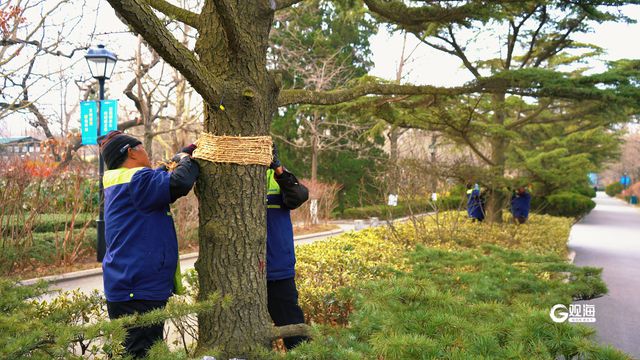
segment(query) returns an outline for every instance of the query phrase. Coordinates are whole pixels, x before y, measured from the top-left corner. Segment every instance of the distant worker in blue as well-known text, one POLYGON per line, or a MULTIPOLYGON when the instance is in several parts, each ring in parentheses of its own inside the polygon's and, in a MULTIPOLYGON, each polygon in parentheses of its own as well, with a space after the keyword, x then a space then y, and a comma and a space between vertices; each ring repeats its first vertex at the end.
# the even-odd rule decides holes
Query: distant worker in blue
MULTIPOLYGON (((104 287, 109 318, 114 319, 136 313, 142 314, 155 309, 164 308, 169 297, 179 289, 180 283, 176 280, 178 268, 178 246, 176 232, 169 205, 190 191, 199 175, 199 166, 190 157, 196 145, 186 147, 172 159, 178 163, 173 171, 167 173, 166 168, 152 169, 149 157, 140 141, 119 131, 113 131, 98 140, 107 170, 103 176, 104 192, 106 253, 102 263, 104 287)), ((124 343, 127 354, 135 358, 143 358, 154 342, 162 340, 164 323, 128 329, 124 343)))
POLYGON ((531 196, 525 187, 521 186, 516 190, 512 196, 511 201, 511 212, 514 218, 514 221, 519 224, 524 224, 527 220, 529 215, 531 200, 531 196))
POLYGON ((471 220, 482 222, 485 217, 485 207, 483 195, 478 184, 473 185, 467 184, 467 189, 466 193, 467 197, 467 212, 471 220))

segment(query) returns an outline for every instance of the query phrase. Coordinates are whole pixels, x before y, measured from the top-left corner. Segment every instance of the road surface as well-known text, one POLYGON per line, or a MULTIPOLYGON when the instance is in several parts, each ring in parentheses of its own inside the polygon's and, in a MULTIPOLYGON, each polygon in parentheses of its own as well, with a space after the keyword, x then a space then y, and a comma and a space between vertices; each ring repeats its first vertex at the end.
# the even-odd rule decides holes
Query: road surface
POLYGON ((603 267, 603 278, 609 290, 608 294, 602 297, 582 302, 595 305, 595 314, 596 322, 592 324, 597 330, 597 338, 600 343, 609 344, 627 353, 636 359, 640 359, 640 208, 631 206, 620 200, 612 198, 599 191, 596 198, 596 208, 581 221, 572 228, 569 247, 576 252, 575 264, 581 266, 603 267))

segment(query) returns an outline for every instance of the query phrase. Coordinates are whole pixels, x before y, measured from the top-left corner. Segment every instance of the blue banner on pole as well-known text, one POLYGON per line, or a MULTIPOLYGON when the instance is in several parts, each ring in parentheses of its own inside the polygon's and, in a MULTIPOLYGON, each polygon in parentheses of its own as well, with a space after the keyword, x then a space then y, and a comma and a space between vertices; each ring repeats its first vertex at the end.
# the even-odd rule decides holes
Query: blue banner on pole
POLYGON ((81 129, 81 136, 83 145, 93 145, 97 144, 97 107, 95 101, 82 101, 80 105, 81 129))
POLYGON ((593 172, 589 172, 591 173, 588 173, 589 182, 591 186, 597 186, 598 182, 598 174, 593 172))
POLYGON ((118 100, 101 100, 101 118, 102 124, 101 135, 104 135, 113 130, 117 130, 117 112, 118 100))
POLYGON ((625 176, 622 176, 620 181, 621 185, 622 185, 626 188, 627 187, 631 184, 631 178, 627 175, 623 175, 625 176))

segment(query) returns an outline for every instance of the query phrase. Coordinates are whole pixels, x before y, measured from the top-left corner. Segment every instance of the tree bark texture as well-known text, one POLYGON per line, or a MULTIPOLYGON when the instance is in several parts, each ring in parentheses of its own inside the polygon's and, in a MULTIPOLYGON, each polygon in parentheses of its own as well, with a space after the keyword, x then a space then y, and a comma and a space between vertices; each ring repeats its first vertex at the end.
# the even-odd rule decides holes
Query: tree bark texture
MULTIPOLYGON (((232 298, 231 307, 217 308, 199 317, 199 348, 221 348, 225 357, 251 358, 251 352, 270 345, 272 323, 267 311, 265 262, 266 244, 266 167, 259 165, 247 166, 200 161, 201 172, 196 191, 200 206, 199 238, 200 254, 195 267, 198 271, 201 299, 205 298, 213 291, 232 298)), ((262 12, 254 2, 206 1, 202 13, 201 32, 196 45, 196 52, 202 63, 222 85, 219 98, 206 98, 204 113, 204 130, 215 135, 268 136, 272 117, 276 109, 278 88, 266 68, 267 38, 272 18, 262 12)))

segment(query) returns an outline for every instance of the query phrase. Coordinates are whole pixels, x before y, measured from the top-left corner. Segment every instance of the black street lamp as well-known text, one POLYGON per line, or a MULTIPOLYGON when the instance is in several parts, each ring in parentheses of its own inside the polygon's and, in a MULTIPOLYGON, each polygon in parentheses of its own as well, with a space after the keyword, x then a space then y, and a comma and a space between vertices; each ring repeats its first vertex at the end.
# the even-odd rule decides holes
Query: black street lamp
MULTIPOLYGON (((92 77, 98 80, 99 84, 99 101, 104 100, 104 90, 105 80, 111 77, 117 61, 117 55, 105 49, 104 45, 98 45, 97 49, 89 49, 85 57, 87 61, 92 77)), ((100 205, 99 217, 97 221, 97 261, 102 263, 106 250, 104 216, 104 191, 103 187, 104 163, 100 151, 98 151, 99 155, 99 207, 100 205)), ((101 102, 99 102, 98 108, 97 137, 101 135, 102 120, 101 107, 101 102)))

